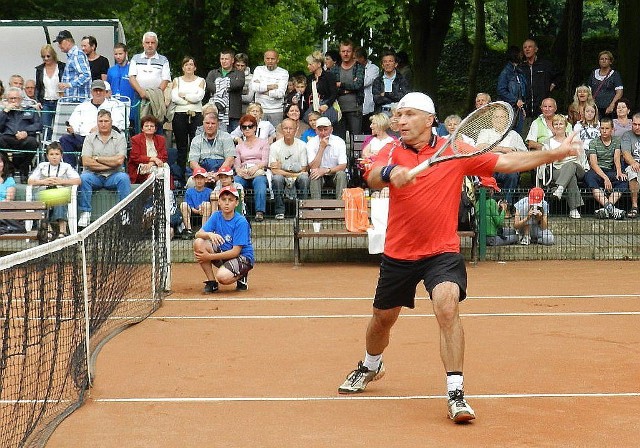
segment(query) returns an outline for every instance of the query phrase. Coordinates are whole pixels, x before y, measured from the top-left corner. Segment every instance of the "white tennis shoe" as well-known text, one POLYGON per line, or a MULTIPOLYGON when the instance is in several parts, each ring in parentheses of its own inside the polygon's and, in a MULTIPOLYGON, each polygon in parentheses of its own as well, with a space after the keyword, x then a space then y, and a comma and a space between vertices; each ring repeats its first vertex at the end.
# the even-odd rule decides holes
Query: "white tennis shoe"
POLYGON ((385 372, 383 361, 381 361, 377 370, 370 370, 363 365, 362 361, 360 361, 357 368, 348 374, 343 384, 338 389, 339 394, 351 394, 364 392, 366 387, 369 382, 378 380, 384 376, 385 372))
POLYGON ((449 397, 448 404, 448 412, 450 419, 457 423, 469 421, 476 418, 475 413, 471 407, 464 398, 464 394, 463 390, 457 389, 457 390, 448 392, 449 397))

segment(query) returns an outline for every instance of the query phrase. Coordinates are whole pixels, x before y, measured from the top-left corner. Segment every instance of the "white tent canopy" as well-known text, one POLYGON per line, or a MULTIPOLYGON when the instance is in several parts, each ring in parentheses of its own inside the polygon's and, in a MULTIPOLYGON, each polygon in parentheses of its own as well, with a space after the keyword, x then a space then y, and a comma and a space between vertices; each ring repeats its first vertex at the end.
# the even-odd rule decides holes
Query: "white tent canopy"
POLYGON ((43 45, 51 43, 56 51, 59 61, 66 62, 66 55, 59 50, 57 43, 52 42, 61 30, 69 30, 73 36, 78 46, 83 36, 91 35, 95 37, 98 43, 98 53, 105 56, 113 65, 113 46, 119 42, 126 43, 123 27, 118 19, 97 19, 95 20, 0 20, 0 50, 0 77, 6 89, 10 75, 18 74, 27 79, 35 79, 35 67, 41 63, 40 50, 43 45))

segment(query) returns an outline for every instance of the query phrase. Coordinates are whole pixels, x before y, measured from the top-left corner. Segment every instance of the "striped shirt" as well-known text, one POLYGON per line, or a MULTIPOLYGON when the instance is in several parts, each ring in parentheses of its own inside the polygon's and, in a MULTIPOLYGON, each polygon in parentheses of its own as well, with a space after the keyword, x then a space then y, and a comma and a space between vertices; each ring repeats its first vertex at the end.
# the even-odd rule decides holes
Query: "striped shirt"
POLYGON ((91 73, 87 57, 75 44, 67 54, 67 62, 63 73, 61 82, 70 84, 72 86, 65 90, 65 97, 72 97, 84 99, 90 97, 91 73))
POLYGON ((133 55, 129 67, 129 77, 135 76, 137 81, 142 89, 158 88, 163 81, 171 81, 169 63, 166 57, 157 53, 148 59, 144 53, 133 55))

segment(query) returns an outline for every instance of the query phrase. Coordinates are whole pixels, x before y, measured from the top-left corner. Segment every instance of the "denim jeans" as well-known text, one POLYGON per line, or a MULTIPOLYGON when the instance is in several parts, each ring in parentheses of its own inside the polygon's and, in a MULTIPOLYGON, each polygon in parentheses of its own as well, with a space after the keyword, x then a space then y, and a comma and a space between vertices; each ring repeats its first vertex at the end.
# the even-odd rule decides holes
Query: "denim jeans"
POLYGON ((245 192, 247 188, 253 188, 254 196, 255 212, 260 212, 264 213, 266 210, 266 199, 267 183, 267 179, 266 175, 262 175, 256 177, 252 179, 245 179, 239 176, 234 177, 235 182, 241 184, 245 190, 245 192))
MULTIPOLYGON (((272 178, 272 183, 275 199, 275 214, 284 214, 285 212, 284 196, 285 180, 284 176, 280 175, 274 174, 272 178)), ((296 198, 301 199, 307 199, 309 192, 310 178, 306 172, 305 172, 298 175, 299 176, 295 179, 294 188, 296 194, 296 198)))
POLYGON ((81 211, 91 211, 91 206, 92 192, 99 189, 116 190, 118 194, 119 202, 128 196, 131 191, 131 186, 129 176, 123 172, 117 172, 106 177, 94 173, 90 171, 84 171, 81 175, 81 179, 82 183, 79 187, 78 202, 78 209, 81 211))

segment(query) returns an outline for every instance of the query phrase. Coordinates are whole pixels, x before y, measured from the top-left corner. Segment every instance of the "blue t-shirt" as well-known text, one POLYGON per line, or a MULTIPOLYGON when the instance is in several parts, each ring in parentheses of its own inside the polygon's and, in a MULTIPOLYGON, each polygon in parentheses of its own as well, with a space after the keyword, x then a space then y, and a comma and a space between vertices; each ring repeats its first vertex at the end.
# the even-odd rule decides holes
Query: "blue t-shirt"
POLYGON ((305 130, 301 136, 300 139, 304 142, 306 143, 311 138, 316 136, 317 135, 315 130, 311 128, 310 128, 306 130, 305 130))
POLYGON ((117 94, 128 97, 133 105, 135 92, 129 81, 129 62, 124 67, 116 64, 108 69, 107 76, 107 80, 111 86, 112 90, 112 94, 117 95, 117 94))
POLYGON ((254 265, 254 253, 251 240, 251 232, 249 224, 245 217, 234 211, 234 216, 228 220, 224 219, 222 211, 217 211, 212 215, 202 227, 202 230, 209 232, 214 232, 220 235, 224 238, 224 243, 219 247, 222 252, 230 250, 235 246, 241 246, 241 253, 239 254, 249 258, 254 265))
POLYGON ((8 188, 17 186, 16 185, 16 183, 13 177, 8 177, 4 182, 0 183, 0 201, 4 201, 5 200, 7 196, 7 192, 8 188))
POLYGON ((197 209, 204 202, 209 202, 212 190, 208 187, 204 187, 202 191, 198 191, 195 187, 191 187, 186 190, 185 196, 185 200, 191 209, 197 209))

